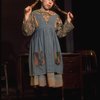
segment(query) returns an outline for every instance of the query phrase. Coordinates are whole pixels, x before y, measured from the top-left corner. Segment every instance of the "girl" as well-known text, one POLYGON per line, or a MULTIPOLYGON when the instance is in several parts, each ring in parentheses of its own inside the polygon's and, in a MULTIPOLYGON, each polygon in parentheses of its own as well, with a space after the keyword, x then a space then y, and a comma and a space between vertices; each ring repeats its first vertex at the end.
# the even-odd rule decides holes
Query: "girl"
MULTIPOLYGON (((63 63, 62 58, 61 51, 58 39, 57 37, 59 37, 59 38, 67 36, 68 33, 73 30, 74 27, 72 23, 73 15, 71 12, 67 12, 66 15, 66 19, 64 23, 65 24, 63 24, 61 19, 57 13, 51 10, 51 8, 55 5, 58 10, 60 11, 58 7, 55 3, 55 0, 38 0, 31 6, 27 6, 25 9, 25 15, 23 21, 22 30, 23 28, 23 34, 26 36, 32 36, 30 41, 29 56, 29 68, 30 82, 31 86, 34 86, 45 87, 45 86, 53 88, 58 88, 63 86, 63 80, 62 76, 63 72, 63 63), (37 1, 41 2, 41 8, 38 9, 33 11, 32 8, 33 7, 39 2, 37 1)), ((62 12, 63 14, 63 11, 62 12)))

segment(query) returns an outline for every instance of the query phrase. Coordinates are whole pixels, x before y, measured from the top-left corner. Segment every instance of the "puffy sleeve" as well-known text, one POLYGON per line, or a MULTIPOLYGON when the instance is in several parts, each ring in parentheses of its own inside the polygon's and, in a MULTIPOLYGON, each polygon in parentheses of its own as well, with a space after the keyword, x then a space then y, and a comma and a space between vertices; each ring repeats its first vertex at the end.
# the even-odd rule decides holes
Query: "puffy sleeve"
POLYGON ((57 36, 60 38, 64 37, 68 35, 68 33, 74 29, 74 25, 73 24, 68 22, 67 19, 65 20, 64 25, 60 17, 58 16, 56 20, 55 26, 56 28, 57 36))
POLYGON ((32 35, 35 30, 36 27, 35 18, 33 14, 34 13, 31 13, 27 21, 24 19, 23 18, 22 28, 22 32, 25 36, 29 36, 32 35))

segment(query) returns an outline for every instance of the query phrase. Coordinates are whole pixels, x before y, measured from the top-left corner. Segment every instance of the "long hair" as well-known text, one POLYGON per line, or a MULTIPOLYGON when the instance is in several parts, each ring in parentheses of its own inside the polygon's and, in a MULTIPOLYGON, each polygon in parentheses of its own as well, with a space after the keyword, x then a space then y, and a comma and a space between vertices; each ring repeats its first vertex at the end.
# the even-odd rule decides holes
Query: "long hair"
MULTIPOLYGON (((60 12, 66 15, 68 13, 60 9, 56 3, 55 2, 54 0, 54 7, 60 12)), ((31 6, 32 8, 36 6, 36 4, 38 4, 40 0, 36 0, 31 6)))

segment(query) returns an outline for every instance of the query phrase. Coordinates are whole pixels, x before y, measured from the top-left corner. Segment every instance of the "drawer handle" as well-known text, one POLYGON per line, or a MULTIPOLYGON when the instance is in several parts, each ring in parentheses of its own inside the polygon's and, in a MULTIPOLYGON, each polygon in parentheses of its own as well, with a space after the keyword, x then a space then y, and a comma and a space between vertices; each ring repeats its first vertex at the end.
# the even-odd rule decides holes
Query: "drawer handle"
POLYGON ((74 71, 71 70, 68 72, 72 73, 74 71))
POLYGON ((72 63, 74 61, 67 61, 68 63, 72 63))

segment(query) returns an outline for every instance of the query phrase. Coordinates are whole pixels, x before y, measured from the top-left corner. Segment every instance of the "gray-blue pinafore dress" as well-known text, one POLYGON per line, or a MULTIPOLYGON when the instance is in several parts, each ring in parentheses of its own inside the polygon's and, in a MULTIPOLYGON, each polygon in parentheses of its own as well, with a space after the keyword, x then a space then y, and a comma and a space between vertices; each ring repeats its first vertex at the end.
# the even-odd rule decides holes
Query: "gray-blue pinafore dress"
POLYGON ((39 75, 44 75, 48 73, 57 73, 62 74, 63 72, 63 65, 61 53, 61 50, 58 38, 56 32, 55 27, 54 27, 57 16, 56 14, 51 16, 50 17, 47 23, 43 17, 43 15, 38 13, 34 13, 34 15, 38 23, 38 26, 34 32, 30 41, 29 56, 29 72, 30 76, 39 75))

